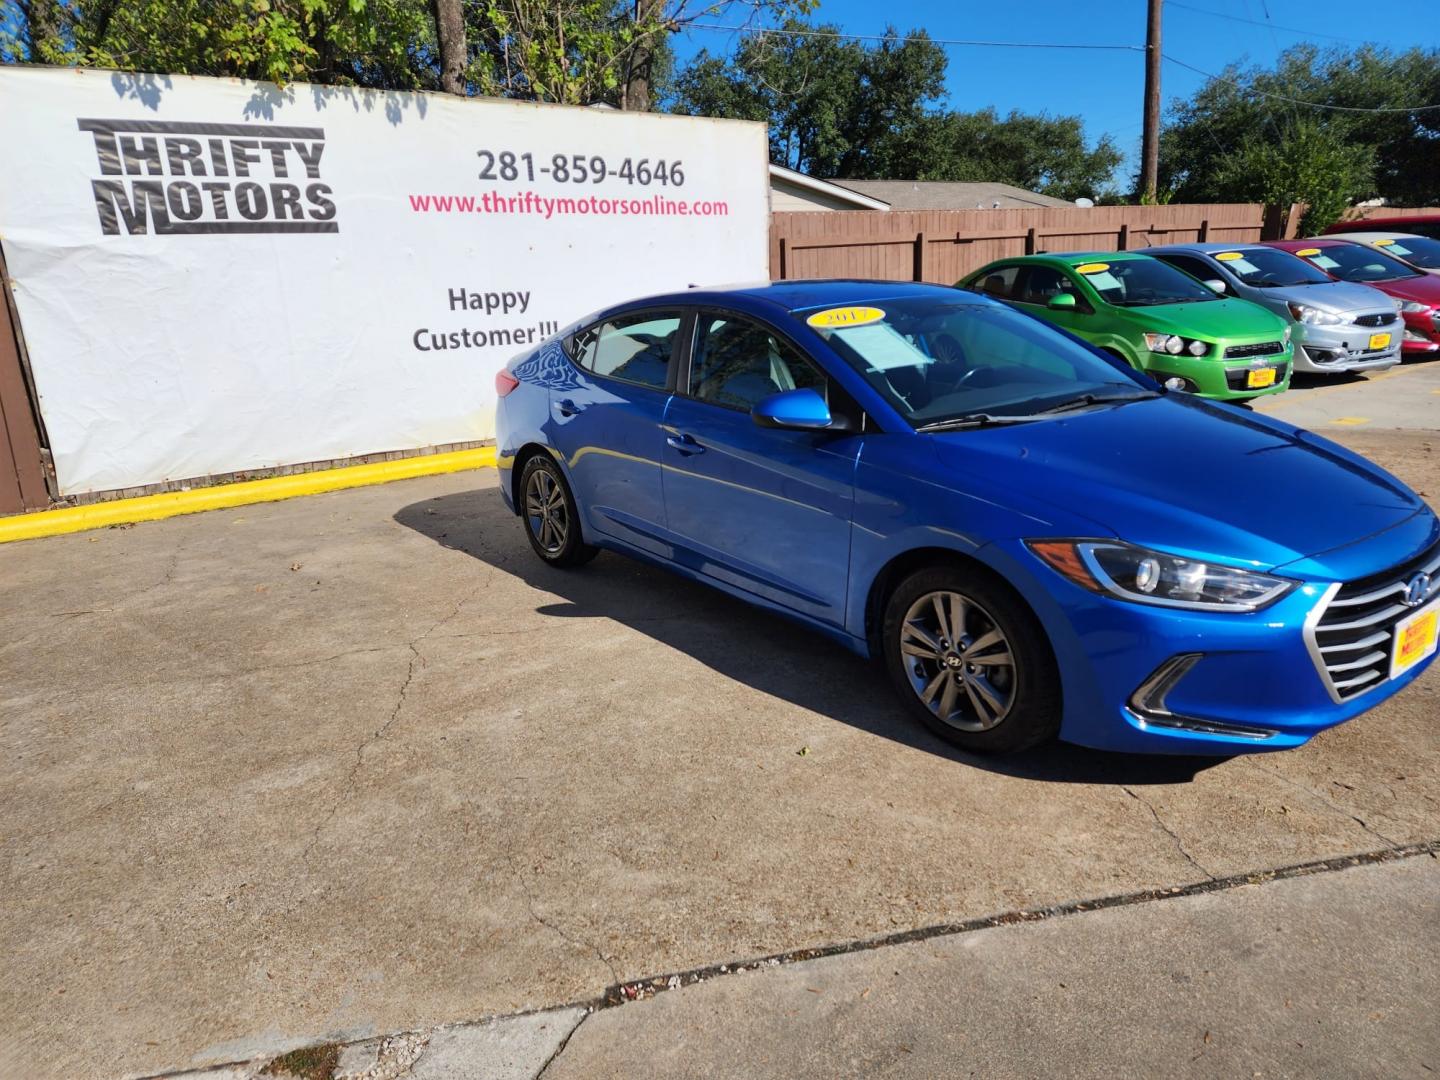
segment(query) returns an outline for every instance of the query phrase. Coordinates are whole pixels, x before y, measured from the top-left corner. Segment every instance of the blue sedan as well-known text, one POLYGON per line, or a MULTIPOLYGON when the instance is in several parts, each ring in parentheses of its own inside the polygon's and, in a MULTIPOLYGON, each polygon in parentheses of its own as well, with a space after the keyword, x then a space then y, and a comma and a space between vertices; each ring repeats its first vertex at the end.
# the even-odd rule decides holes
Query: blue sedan
POLYGON ((497 376, 500 490, 544 562, 574 568, 604 548, 648 561, 780 613, 884 663, 906 709, 937 734, 973 752, 1014 751, 1055 737, 1096 748, 1215 755, 1292 747, 1398 693, 1434 661, 1440 617, 1440 521, 1414 492, 1375 465, 1305 430, 1167 389, 1059 330, 980 295, 919 284, 831 280, 676 293, 626 303, 593 315, 514 361, 497 376))

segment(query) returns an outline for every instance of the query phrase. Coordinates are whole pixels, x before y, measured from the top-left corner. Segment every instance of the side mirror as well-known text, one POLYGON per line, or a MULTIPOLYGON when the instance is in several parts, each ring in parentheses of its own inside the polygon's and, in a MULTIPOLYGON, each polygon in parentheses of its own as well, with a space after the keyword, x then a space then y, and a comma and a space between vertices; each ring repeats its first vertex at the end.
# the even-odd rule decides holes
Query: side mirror
POLYGON ((1226 283, 1220 279, 1206 279, 1203 283, 1217 294, 1224 295, 1227 291, 1226 283))
POLYGON ((824 399, 814 389, 800 388, 774 394, 761 400, 752 410, 751 415, 755 423, 761 427, 799 430, 823 430, 842 427, 835 423, 824 399))
POLYGON ((1075 295, 1065 292, 1054 294, 1047 302, 1047 308, 1060 310, 1075 309, 1077 305, 1075 295))

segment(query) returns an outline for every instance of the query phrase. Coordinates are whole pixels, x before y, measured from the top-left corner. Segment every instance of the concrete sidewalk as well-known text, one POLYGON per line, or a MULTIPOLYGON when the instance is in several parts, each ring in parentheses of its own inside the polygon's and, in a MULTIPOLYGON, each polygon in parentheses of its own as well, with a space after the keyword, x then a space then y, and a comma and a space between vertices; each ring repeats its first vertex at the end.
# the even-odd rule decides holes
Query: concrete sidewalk
MULTIPOLYGON (((595 1011, 583 1006, 334 1048, 334 1078, 382 1077, 415 1080, 590 1080, 595 1078, 938 1077, 1419 1077, 1440 1069, 1440 861, 1431 853, 1165 899, 1144 901, 786 964, 709 977, 631 1004, 595 1011)), ((193 1080, 252 1080, 264 1063, 190 1074, 193 1080)), ((285 1075, 284 1061, 270 1065, 270 1075, 285 1075)))
POLYGON ((1335 438, 1342 430, 1367 428, 1423 430, 1440 430, 1440 359, 1413 360, 1376 374, 1348 376, 1298 376, 1290 391, 1276 396, 1254 399, 1254 410, 1335 438))

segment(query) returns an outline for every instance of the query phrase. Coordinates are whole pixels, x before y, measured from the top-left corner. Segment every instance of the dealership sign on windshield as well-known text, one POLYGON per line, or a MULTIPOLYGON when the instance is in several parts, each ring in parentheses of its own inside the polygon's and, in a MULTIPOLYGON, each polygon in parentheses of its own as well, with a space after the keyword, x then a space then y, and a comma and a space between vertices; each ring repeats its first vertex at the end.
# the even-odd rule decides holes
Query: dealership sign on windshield
POLYGON ((0 238, 61 490, 68 494, 489 438, 493 432, 493 374, 506 360, 595 308, 647 292, 767 277, 768 175, 764 126, 737 122, 296 85, 0 67, 0 238))

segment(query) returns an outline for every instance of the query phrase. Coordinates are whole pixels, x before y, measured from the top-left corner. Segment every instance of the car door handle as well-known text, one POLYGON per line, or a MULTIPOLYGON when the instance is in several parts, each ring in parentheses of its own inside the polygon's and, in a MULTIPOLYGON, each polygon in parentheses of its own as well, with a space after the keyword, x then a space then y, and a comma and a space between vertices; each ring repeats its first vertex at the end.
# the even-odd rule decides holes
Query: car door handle
POLYGON ((696 442, 689 434, 675 434, 667 436, 667 444, 682 454, 696 454, 704 452, 705 447, 696 442))
POLYGON ((582 408, 569 399, 563 399, 555 403, 555 411, 564 417, 570 417, 575 415, 582 411, 582 408))

